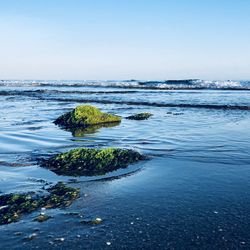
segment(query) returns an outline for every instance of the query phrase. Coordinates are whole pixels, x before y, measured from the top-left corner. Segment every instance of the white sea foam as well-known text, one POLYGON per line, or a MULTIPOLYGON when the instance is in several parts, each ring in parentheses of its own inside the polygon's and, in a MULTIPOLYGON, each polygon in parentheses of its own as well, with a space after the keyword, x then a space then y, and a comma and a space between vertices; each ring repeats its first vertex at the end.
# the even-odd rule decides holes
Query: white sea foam
POLYGON ((97 80, 93 81, 85 80, 39 80, 4 80, 0 81, 0 86, 29 87, 39 86, 44 87, 42 86, 74 87, 85 87, 83 86, 101 87, 129 88, 154 89, 243 89, 250 90, 250 81, 236 81, 228 80, 224 81, 212 80, 194 80, 177 80, 155 81, 146 81, 126 80, 122 81, 108 80, 103 81, 97 80))

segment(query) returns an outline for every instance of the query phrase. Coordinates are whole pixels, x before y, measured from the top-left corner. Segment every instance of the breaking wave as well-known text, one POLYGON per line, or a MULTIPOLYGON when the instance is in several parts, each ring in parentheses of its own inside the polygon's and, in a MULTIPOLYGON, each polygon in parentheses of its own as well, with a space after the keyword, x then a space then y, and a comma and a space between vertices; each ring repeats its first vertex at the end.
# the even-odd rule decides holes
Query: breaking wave
POLYGON ((228 80, 224 81, 210 80, 188 79, 186 80, 176 80, 154 81, 126 80, 120 81, 111 80, 109 81, 100 81, 78 80, 77 81, 71 80, 52 80, 48 81, 40 80, 3 80, 0 81, 0 86, 6 86, 13 87, 11 86, 20 87, 108 87, 119 88, 152 89, 163 89, 168 90, 183 89, 210 89, 233 90, 250 90, 250 81, 236 81, 228 80))

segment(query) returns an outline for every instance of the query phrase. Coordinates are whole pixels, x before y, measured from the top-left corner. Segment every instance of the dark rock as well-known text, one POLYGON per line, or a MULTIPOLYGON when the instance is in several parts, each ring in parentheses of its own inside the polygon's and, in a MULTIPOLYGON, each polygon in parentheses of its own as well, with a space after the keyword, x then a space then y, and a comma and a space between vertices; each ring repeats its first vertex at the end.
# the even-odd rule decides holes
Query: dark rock
POLYGON ((135 120, 145 120, 151 117, 152 116, 154 115, 150 113, 148 113, 144 112, 146 113, 141 113, 133 115, 126 117, 126 119, 135 120))

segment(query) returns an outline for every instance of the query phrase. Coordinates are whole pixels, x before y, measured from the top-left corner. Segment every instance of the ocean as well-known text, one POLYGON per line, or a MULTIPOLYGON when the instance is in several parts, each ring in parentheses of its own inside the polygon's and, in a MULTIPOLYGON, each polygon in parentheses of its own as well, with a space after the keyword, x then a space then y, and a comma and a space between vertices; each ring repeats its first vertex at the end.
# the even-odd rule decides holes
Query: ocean
POLYGON ((0 124, 0 190, 1 194, 17 192, 41 191, 45 183, 57 183, 59 180, 81 189, 81 197, 69 207, 61 209, 52 209, 45 212, 53 218, 43 223, 32 221, 40 211, 26 215, 18 222, 0 226, 0 249, 7 249, 196 249, 250 249, 250 243, 250 81, 209 81, 194 79, 182 80, 150 81, 128 80, 121 81, 27 80, 0 80, 1 119, 0 124), (59 176, 52 172, 39 166, 39 159, 77 147, 116 147, 133 149, 148 156, 149 160, 134 164, 125 169, 112 172, 103 176, 87 177, 75 177, 59 176), (79 131, 74 133, 56 126, 53 122, 56 118, 80 104, 90 104, 98 107, 103 111, 118 115, 124 118, 130 115, 148 111, 154 115, 147 120, 139 121, 122 119, 121 125, 79 131), (94 226, 81 223, 82 218, 90 219, 102 217, 103 223, 94 226), (32 241, 25 238, 32 233, 38 235, 32 241))

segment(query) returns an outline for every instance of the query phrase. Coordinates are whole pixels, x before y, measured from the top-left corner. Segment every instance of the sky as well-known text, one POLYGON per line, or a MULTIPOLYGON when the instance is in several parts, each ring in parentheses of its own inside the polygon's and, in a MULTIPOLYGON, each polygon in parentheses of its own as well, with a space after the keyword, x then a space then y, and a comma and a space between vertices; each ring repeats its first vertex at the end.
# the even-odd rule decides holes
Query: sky
POLYGON ((53 79, 57 80, 70 79, 85 79, 89 80, 100 79, 132 79, 155 80, 196 78, 203 79, 222 79, 243 80, 250 79, 250 0, 211 0, 207 1, 199 0, 0 0, 0 79, 53 79))

